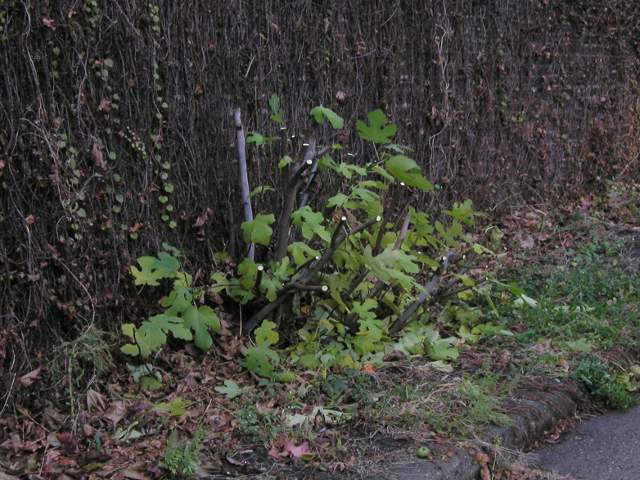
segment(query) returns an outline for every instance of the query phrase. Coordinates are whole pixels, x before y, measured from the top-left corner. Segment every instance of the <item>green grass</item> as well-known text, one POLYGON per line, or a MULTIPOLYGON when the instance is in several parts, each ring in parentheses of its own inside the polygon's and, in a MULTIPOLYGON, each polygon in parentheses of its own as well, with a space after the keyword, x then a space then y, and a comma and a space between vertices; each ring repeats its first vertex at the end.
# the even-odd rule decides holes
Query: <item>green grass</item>
POLYGON ((623 369, 630 366, 607 363, 607 352, 620 348, 637 356, 639 350, 640 334, 640 275, 635 264, 637 260, 626 256, 627 249, 623 242, 600 242, 588 243, 576 253, 566 257, 560 262, 551 262, 547 265, 530 266, 511 276, 527 293, 538 301, 538 306, 520 311, 506 308, 501 312, 513 328, 520 330, 515 339, 522 344, 548 344, 549 340, 553 351, 538 353, 536 368, 555 368, 561 358, 570 358, 569 376, 582 384, 596 403, 609 408, 626 409, 634 403, 624 380, 623 369))
POLYGON ((595 348, 608 349, 615 346, 634 347, 640 338, 640 275, 625 266, 622 246, 608 242, 588 244, 563 266, 553 265, 522 272, 515 280, 526 290, 528 295, 540 302, 537 308, 525 309, 519 316, 509 312, 505 312, 514 324, 523 324, 527 329, 516 336, 519 341, 532 343, 542 338, 553 339, 555 343, 568 342, 569 348, 577 341, 587 342, 595 348))

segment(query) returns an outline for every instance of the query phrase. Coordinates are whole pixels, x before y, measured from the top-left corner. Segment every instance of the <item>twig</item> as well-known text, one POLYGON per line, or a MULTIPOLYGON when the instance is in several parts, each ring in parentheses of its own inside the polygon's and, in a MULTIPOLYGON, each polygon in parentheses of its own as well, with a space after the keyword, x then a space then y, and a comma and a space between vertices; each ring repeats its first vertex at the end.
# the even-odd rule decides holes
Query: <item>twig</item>
POLYGON ((348 233, 343 229, 344 220, 340 222, 333 235, 329 248, 327 248, 319 260, 309 269, 303 269, 300 276, 290 281, 280 290, 276 299, 263 307, 248 320, 245 325, 246 331, 249 332, 255 328, 262 320, 266 318, 289 298, 309 283, 330 259, 338 248, 349 236, 354 235, 368 228, 375 223, 381 220, 379 217, 359 226, 348 233))
MULTIPOLYGON (((250 191, 247 166, 245 134, 241 118, 241 112, 238 107, 233 113, 237 136, 237 142, 239 169, 239 176, 242 204, 243 204, 244 218, 245 222, 250 222, 254 220, 250 197, 250 191)), ((252 242, 249 246, 247 257, 253 261, 255 257, 255 246, 252 242)))
POLYGON ((301 186, 304 180, 303 173, 311 166, 316 155, 316 141, 312 138, 309 142, 302 164, 296 170, 288 182, 281 214, 279 220, 275 259, 277 261, 281 260, 286 254, 289 243, 289 232, 291 224, 291 215, 294 210, 297 193, 301 186))
POLYGON ((424 291, 420 293, 417 300, 416 300, 400 314, 393 324, 389 333, 393 335, 401 331, 412 318, 420 307, 428 298, 432 297, 434 293, 438 288, 441 278, 448 268, 451 258, 455 255, 450 251, 447 256, 443 257, 443 262, 440 271, 434 275, 424 287, 424 291))
MULTIPOLYGON (((401 246, 408 234, 410 221, 410 215, 408 212, 404 218, 400 232, 393 246, 393 250, 398 250, 401 246)), ((371 291, 366 295, 370 298, 377 298, 385 287, 385 283, 381 280, 377 280, 371 291)), ((345 319, 344 323, 353 333, 357 325, 355 321, 357 315, 354 313, 350 313, 345 319)), ((357 287, 366 277, 369 272, 366 270, 357 277, 353 283, 355 284, 351 290, 352 293, 357 287)))
MULTIPOLYGON (((319 162, 314 162, 311 170, 308 176, 305 186, 300 195, 300 208, 301 208, 307 205, 309 200, 309 190, 315 179, 317 175, 318 171, 318 166, 319 162)), ((318 158, 322 157, 330 148, 325 146, 315 153, 315 157, 318 158)))

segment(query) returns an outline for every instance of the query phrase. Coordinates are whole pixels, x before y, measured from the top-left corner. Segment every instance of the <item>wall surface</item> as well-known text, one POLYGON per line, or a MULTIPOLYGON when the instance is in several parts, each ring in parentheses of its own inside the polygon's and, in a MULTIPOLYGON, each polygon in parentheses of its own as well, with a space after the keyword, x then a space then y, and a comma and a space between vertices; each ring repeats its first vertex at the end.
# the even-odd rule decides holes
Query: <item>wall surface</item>
MULTIPOLYGON (((288 133, 306 134, 309 107, 322 103, 341 113, 350 125, 373 108, 382 107, 399 126, 400 141, 415 147, 414 155, 432 180, 446 186, 438 201, 445 202, 469 196, 489 210, 504 208, 518 200, 576 194, 614 174, 637 175, 638 51, 640 44, 640 6, 636 0, 239 0, 142 1, 136 0, 5 0, 0 3, 0 338, 0 357, 7 366, 18 356, 17 370, 27 366, 16 345, 35 345, 72 337, 92 322, 103 325, 129 317, 136 307, 127 298, 132 286, 126 269, 136 255, 152 252, 165 240, 182 248, 188 257, 205 265, 210 252, 223 247, 231 227, 239 221, 231 108, 241 106, 248 129, 276 135, 277 131, 268 121, 267 100, 272 93, 279 93, 286 113, 288 133)), ((281 147, 277 145, 269 152, 250 156, 252 186, 273 183, 281 147)), ((352 135, 340 139, 361 158, 368 154, 352 135)), ((259 209, 279 200, 272 194, 259 209)))

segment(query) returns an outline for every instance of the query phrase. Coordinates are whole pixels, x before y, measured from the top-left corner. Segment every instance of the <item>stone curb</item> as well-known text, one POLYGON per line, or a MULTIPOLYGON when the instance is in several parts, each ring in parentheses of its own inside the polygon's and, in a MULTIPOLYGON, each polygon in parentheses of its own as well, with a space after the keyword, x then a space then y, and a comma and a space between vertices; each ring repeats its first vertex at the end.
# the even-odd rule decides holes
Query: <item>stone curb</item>
MULTIPOLYGON (((486 439, 487 443, 511 450, 521 450, 543 439, 561 420, 573 417, 580 406, 587 402, 576 386, 568 383, 550 382, 541 385, 539 390, 526 390, 517 397, 506 400, 504 406, 512 419, 512 425, 508 427, 494 427, 489 430, 486 439)), ((455 455, 447 462, 420 460, 414 456, 401 458, 386 468, 387 474, 374 477, 378 480, 402 479, 407 480, 476 480, 480 473, 480 467, 467 452, 461 451, 455 455)))

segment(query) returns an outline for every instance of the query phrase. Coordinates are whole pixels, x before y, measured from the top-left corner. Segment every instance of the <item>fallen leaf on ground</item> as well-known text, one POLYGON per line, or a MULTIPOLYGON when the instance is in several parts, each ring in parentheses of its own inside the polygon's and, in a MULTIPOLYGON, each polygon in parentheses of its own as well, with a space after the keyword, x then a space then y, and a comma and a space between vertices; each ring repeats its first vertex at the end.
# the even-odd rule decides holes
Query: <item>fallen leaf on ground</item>
POLYGON ((40 378, 40 374, 43 367, 39 367, 34 370, 26 374, 19 379, 20 384, 26 387, 31 386, 34 382, 40 378))
POLYGON ((114 401, 108 411, 104 413, 103 418, 110 420, 115 428, 119 422, 123 419, 127 412, 126 402, 122 401, 114 401))

